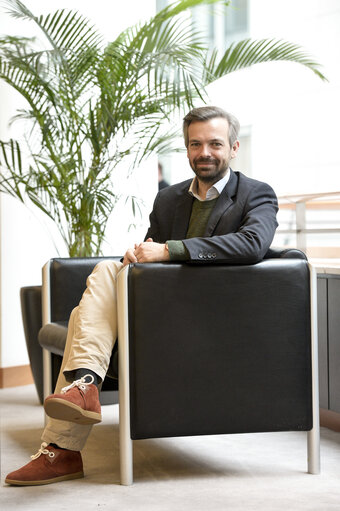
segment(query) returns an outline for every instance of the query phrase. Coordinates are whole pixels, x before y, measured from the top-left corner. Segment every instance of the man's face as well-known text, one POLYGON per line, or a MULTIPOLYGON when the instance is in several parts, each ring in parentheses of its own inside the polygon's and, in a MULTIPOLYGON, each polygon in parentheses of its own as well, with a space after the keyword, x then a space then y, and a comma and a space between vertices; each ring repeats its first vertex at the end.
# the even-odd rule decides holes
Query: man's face
POLYGON ((188 143, 187 154, 191 167, 195 173, 199 181, 213 185, 225 175, 228 169, 230 160, 236 156, 240 144, 237 140, 231 149, 229 143, 229 125, 227 120, 223 118, 215 118, 207 121, 191 123, 188 128, 188 143))

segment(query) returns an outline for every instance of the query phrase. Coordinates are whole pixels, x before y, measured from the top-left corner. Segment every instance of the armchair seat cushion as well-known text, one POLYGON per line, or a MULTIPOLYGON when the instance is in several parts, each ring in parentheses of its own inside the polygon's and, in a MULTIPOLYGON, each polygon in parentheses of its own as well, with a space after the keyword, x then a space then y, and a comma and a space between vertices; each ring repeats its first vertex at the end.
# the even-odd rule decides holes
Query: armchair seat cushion
POLYGON ((60 321, 62 322, 49 323, 42 327, 39 332, 38 337, 39 342, 42 347, 53 353, 57 355, 63 356, 64 351, 66 343, 67 333, 67 329, 68 321, 60 321))

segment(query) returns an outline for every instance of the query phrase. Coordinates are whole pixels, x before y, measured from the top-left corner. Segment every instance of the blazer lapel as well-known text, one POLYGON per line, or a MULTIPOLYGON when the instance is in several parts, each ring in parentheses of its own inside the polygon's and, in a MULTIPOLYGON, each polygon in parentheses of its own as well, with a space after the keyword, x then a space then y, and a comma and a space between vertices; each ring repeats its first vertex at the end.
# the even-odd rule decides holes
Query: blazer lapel
POLYGON ((172 229, 171 235, 171 239, 178 240, 185 239, 189 224, 192 208, 193 200, 193 196, 186 191, 181 199, 178 203, 176 207, 172 229))
POLYGON ((213 210, 209 218, 204 235, 206 237, 210 237, 213 233, 215 229, 217 224, 221 217, 228 209, 233 203, 232 197, 236 194, 237 188, 237 184, 238 180, 234 172, 230 170, 231 174, 227 184, 221 193, 213 210))

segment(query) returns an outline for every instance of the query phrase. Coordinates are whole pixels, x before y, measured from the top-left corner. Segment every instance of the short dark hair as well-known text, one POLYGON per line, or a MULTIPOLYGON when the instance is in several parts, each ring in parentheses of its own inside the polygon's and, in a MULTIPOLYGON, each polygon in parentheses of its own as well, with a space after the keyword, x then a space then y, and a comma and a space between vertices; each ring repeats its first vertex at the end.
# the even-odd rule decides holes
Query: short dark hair
POLYGON ((223 118, 227 120, 229 125, 229 143, 231 148, 237 139, 240 127, 240 124, 237 118, 232 114, 227 112, 220 107, 212 106, 205 106, 192 109, 183 119, 183 132, 184 136, 185 146, 188 147, 188 128, 191 123, 196 122, 202 122, 207 121, 211 119, 218 118, 223 118))

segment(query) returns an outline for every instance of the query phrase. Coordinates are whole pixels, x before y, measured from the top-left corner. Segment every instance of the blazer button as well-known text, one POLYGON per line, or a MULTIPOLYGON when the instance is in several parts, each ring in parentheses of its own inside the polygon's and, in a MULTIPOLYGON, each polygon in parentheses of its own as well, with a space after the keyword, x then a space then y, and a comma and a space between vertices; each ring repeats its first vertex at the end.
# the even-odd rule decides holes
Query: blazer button
POLYGON ((216 258, 217 256, 217 254, 216 253, 212 253, 212 258, 216 258))
POLYGON ((202 253, 199 253, 198 257, 201 259, 204 257, 202 253))

